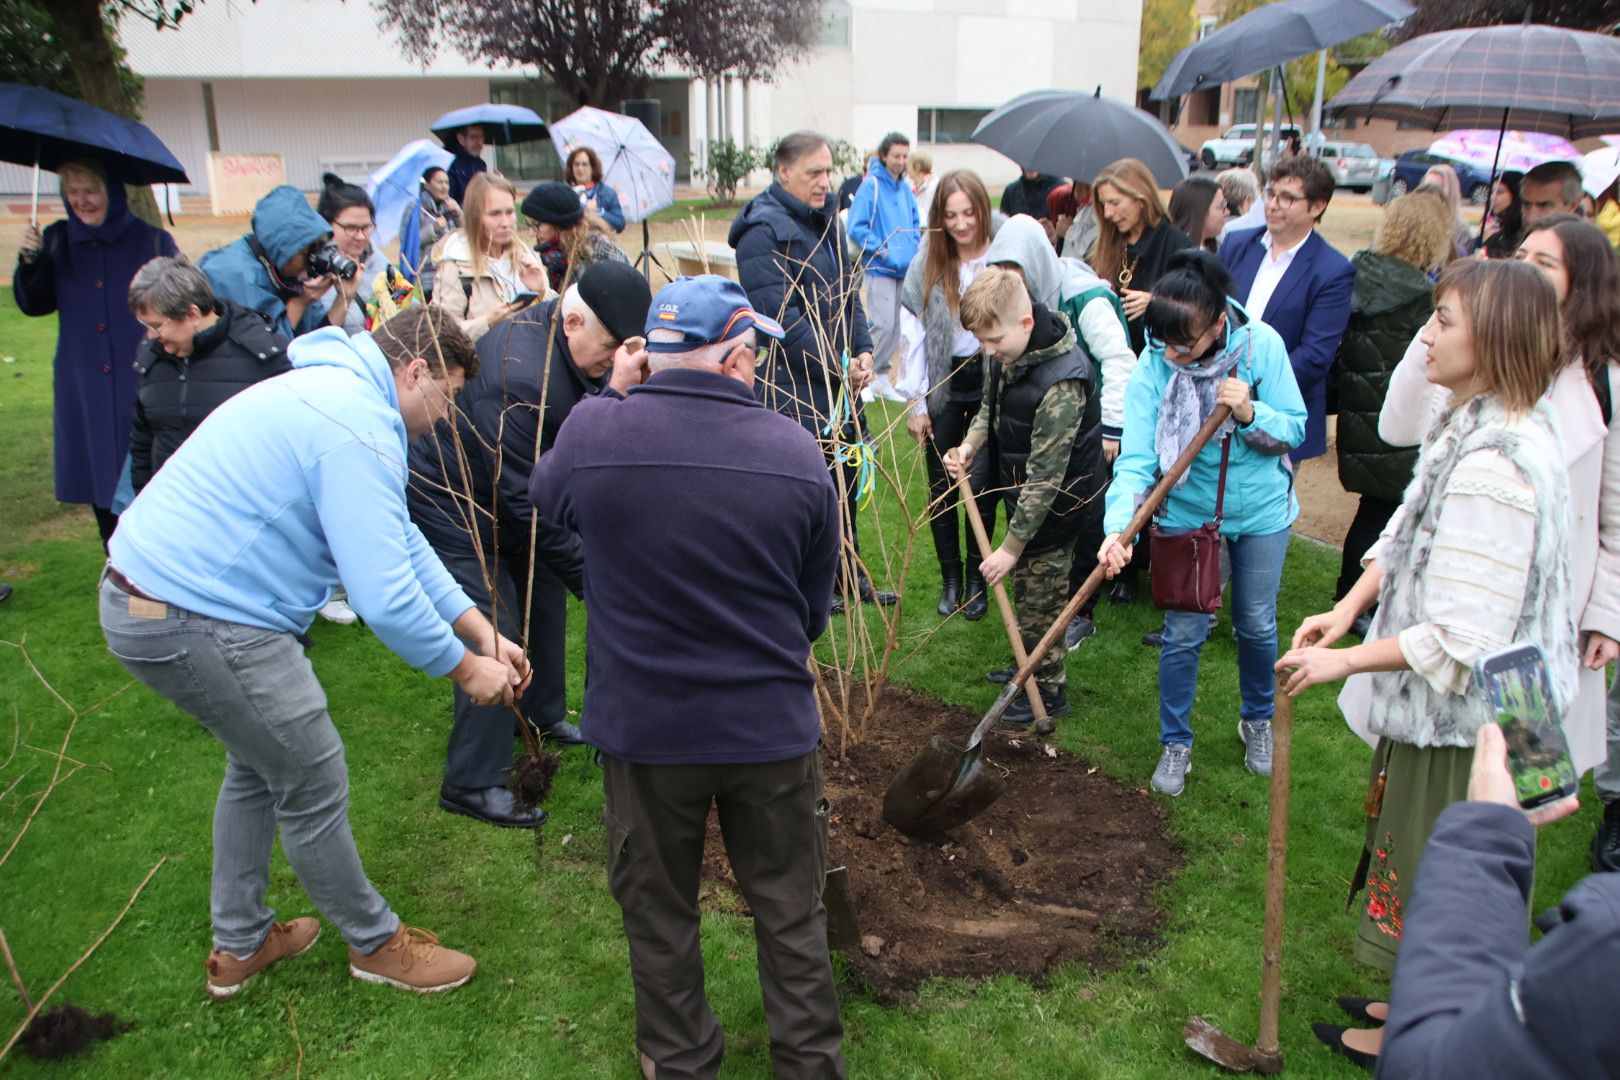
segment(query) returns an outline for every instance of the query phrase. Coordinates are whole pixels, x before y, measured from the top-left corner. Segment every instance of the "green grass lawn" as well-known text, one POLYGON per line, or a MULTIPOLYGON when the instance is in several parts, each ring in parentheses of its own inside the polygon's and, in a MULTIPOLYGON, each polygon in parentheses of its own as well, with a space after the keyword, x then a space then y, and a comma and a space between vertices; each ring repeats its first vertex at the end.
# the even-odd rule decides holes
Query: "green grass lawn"
MULTIPOLYGON (((201 991, 207 948, 211 808, 223 767, 220 746, 191 720, 139 686, 79 723, 69 753, 89 765, 56 791, 0 872, 0 923, 30 990, 37 996, 97 937, 159 857, 170 857, 120 927, 65 985, 58 999, 120 1014, 136 1026, 72 1064, 42 1065, 8 1058, 12 1076, 500 1076, 634 1077, 632 994, 619 915, 604 882, 599 778, 582 751, 571 751, 558 777, 542 849, 527 833, 496 830, 438 811, 435 800, 450 719, 450 687, 405 667, 363 629, 316 624, 312 657, 348 746, 354 830, 372 878, 403 916, 479 957, 480 975, 464 990, 424 999, 350 980, 342 941, 330 926, 311 954, 273 970, 231 1003, 208 1003, 201 991)), ((1188 854, 1185 872, 1163 891, 1167 933, 1153 952, 1122 951, 1116 971, 1069 968, 1040 990, 1011 978, 983 984, 934 982, 904 1007, 886 1009, 850 990, 843 1002, 851 1076, 895 1078, 1203 1077, 1217 1073, 1183 1048, 1179 1031, 1189 1014, 1205 1014, 1236 1037, 1253 1041, 1257 1012, 1268 784, 1244 772, 1237 740, 1235 650, 1224 622, 1207 647, 1195 723, 1201 737, 1187 793, 1172 806, 1171 827, 1188 854)), ((0 575, 18 588, 0 612, 0 638, 21 641, 61 695, 84 708, 128 681, 100 640, 94 592, 102 555, 89 517, 50 499, 50 365, 55 323, 21 319, 7 295, 0 307, 0 403, 0 575)), ((1360 1076, 1314 1041, 1308 1023, 1332 1018, 1332 994, 1382 992, 1381 981, 1352 965, 1344 894, 1358 849, 1367 749, 1345 729, 1330 689, 1313 689, 1298 704, 1281 1038, 1292 1076, 1360 1076)), ((1156 654, 1137 643, 1156 615, 1143 605, 1102 609, 1102 633, 1069 661, 1073 715, 1060 723, 1058 742, 1130 784, 1144 787, 1157 755, 1156 654)), ((68 715, 8 648, 0 652, 0 850, 9 845, 50 775, 68 715)), ((723 1077, 768 1077, 770 1066, 749 921, 713 914, 703 924, 709 994, 730 1038, 723 1077)), ((954 619, 897 669, 896 677, 950 701, 985 708, 994 697, 981 672, 1003 663, 1007 648, 995 616, 973 625, 954 619)), ((1286 573, 1280 620, 1287 633, 1329 597, 1338 555, 1296 540, 1286 573)), ((1552 902, 1585 872, 1592 808, 1543 836, 1536 905, 1552 902)), ((902 654, 936 626, 937 575, 925 537, 909 587, 902 654)), ((278 851, 270 896, 283 918, 313 911, 278 851)), ((0 983, 0 1043, 26 1012, 8 981, 0 983)), ((578 708, 582 618, 572 619, 570 704, 578 708)))

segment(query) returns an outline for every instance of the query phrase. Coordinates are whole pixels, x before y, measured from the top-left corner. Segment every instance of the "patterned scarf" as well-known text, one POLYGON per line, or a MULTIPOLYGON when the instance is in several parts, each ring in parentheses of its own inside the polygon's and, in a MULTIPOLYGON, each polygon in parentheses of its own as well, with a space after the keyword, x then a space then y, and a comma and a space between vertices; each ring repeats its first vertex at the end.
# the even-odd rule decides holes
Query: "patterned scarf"
MULTIPOLYGON (((1215 407, 1217 392, 1222 381, 1233 374, 1241 357, 1236 350, 1219 352, 1202 360, 1183 365, 1171 364, 1173 372, 1163 394, 1155 436, 1155 447, 1161 471, 1167 473, 1190 444, 1215 407)), ((1228 434, 1236 424, 1230 417, 1216 434, 1217 438, 1228 434)), ((1177 487, 1184 485, 1192 474, 1190 469, 1175 482, 1177 487)), ((1227 342, 1233 333, 1232 316, 1228 313, 1227 342)))

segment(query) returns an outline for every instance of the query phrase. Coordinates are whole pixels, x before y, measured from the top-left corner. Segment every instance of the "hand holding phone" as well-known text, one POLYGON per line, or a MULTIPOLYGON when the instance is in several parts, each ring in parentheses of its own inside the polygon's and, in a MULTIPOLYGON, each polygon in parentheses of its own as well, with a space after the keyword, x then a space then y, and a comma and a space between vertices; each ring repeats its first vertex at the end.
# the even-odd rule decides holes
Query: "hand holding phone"
POLYGON ((514 311, 521 310, 540 300, 540 293, 529 290, 520 290, 513 295, 510 305, 514 311))
POLYGON ((1528 811, 1576 795, 1579 783, 1554 702, 1544 654, 1538 645, 1527 641, 1482 657, 1474 665, 1476 678, 1495 710, 1496 720, 1507 749, 1507 763, 1519 805, 1528 811))

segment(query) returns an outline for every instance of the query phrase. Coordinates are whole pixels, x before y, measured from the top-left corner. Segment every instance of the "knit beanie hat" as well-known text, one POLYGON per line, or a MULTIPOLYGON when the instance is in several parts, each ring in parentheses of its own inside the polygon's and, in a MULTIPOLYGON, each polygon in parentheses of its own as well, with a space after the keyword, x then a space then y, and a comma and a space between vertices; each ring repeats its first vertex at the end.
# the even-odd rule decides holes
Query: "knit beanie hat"
POLYGON ((579 197, 571 187, 560 182, 548 181, 538 185, 525 196, 521 205, 522 212, 529 221, 546 223, 558 228, 566 228, 582 220, 584 211, 579 197))

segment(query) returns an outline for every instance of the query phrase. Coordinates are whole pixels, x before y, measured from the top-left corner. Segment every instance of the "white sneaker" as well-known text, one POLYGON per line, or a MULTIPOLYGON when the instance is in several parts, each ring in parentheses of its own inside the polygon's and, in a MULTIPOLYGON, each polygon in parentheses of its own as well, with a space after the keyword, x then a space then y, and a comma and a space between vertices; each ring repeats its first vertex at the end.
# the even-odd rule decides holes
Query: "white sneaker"
POLYGON ((859 397, 862 402, 866 404, 872 403, 875 398, 873 387, 869 385, 860 391, 859 397))
POLYGON ((887 373, 876 375, 871 386, 875 397, 888 401, 903 402, 907 400, 905 396, 896 389, 890 381, 887 373))
POLYGON ((358 616, 348 604, 343 599, 333 599, 319 610, 320 617, 330 622, 340 625, 352 625, 358 621, 358 616))

